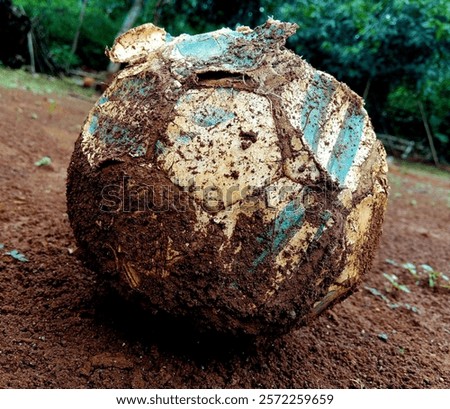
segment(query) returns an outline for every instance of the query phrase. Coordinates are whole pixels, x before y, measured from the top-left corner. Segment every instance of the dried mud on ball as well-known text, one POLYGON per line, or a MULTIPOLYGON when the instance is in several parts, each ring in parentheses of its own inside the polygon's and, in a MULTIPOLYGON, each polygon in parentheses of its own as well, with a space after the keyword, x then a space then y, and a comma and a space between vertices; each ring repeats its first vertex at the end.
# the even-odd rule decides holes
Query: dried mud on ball
POLYGON ((385 151, 375 135, 360 97, 328 74, 316 70, 284 46, 286 39, 296 31, 296 25, 270 20, 253 30, 243 27, 235 31, 224 29, 194 36, 184 35, 173 38, 163 30, 150 24, 135 28, 118 38, 109 54, 113 61, 130 63, 118 75, 90 112, 76 145, 68 171, 67 197, 69 218, 84 259, 102 277, 131 294, 138 292, 149 306, 176 316, 186 316, 202 328, 246 334, 279 334, 305 323, 355 290, 362 274, 368 270, 381 232, 387 196, 385 151))

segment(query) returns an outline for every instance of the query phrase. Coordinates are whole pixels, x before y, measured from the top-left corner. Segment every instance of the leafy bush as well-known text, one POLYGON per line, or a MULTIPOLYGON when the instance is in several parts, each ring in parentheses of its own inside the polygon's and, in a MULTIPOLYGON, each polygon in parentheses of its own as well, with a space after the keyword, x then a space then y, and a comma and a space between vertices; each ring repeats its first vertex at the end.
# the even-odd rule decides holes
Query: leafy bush
POLYGON ((425 89, 419 90, 403 85, 396 87, 389 95, 386 107, 386 115, 392 119, 391 126, 394 134, 413 140, 425 146, 429 146, 418 101, 422 101, 428 121, 432 131, 437 151, 440 152, 440 161, 449 161, 450 143, 450 112, 448 108, 448 102, 450 99, 450 74, 446 77, 442 77, 437 79, 429 78, 425 83, 425 89))
MULTIPOLYGON (((418 141, 427 141, 417 100, 422 103, 442 160, 450 161, 449 128, 450 122, 448 106, 450 83, 450 10, 447 0, 349 0, 342 2, 331 0, 294 0, 287 2, 268 0, 253 0, 246 2, 235 0, 146 0, 138 24, 150 21, 164 27, 174 36, 184 32, 193 34, 239 24, 254 26, 261 23, 270 15, 277 19, 299 23, 300 28, 287 44, 314 66, 330 73, 347 84, 366 99, 367 108, 377 132, 393 134, 418 141)), ((82 0, 15 0, 16 4, 24 7, 27 13, 45 34, 52 57, 63 68, 82 65, 99 70, 105 69, 108 62, 104 54, 104 47, 111 44, 134 0, 89 0, 81 29, 76 56, 71 51, 73 39, 78 26, 82 0)))
POLYGON ((79 44, 75 56, 71 52, 73 40, 79 23, 81 1, 67 0, 50 1, 36 0, 15 0, 15 4, 23 7, 33 22, 45 36, 51 56, 60 68, 65 69, 73 66, 84 65, 96 69, 103 69, 108 62, 104 54, 105 45, 111 45, 119 28, 123 15, 115 12, 117 7, 113 7, 111 2, 103 2, 99 0, 90 0, 87 5, 86 11, 80 33, 79 44))
POLYGON ((71 47, 65 43, 61 45, 57 43, 53 43, 50 48, 50 56, 57 65, 61 67, 69 67, 78 65, 81 61, 79 57, 71 52, 71 47))
POLYGON ((447 0, 397 0, 387 1, 353 0, 337 3, 333 0, 297 0, 287 3, 265 2, 266 7, 276 18, 297 22, 300 28, 289 44, 298 54, 302 55, 317 68, 327 71, 346 83, 359 94, 365 96, 368 110, 376 130, 381 133, 390 133, 410 139, 423 140, 426 136, 417 102, 423 104, 442 159, 450 160, 448 140, 449 119, 448 101, 450 70, 450 11, 447 0))

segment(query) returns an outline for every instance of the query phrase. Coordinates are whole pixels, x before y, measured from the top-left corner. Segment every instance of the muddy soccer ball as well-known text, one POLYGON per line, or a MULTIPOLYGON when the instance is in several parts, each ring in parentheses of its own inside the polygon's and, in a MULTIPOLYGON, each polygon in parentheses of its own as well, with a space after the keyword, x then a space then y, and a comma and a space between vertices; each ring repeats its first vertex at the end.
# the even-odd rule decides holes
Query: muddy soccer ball
POLYGON ((387 194, 385 153, 372 128, 361 98, 331 76, 315 69, 284 46, 286 39, 296 31, 296 25, 270 20, 253 30, 243 26, 236 30, 224 29, 200 35, 172 37, 162 29, 149 24, 135 28, 119 37, 108 54, 114 62, 128 63, 91 110, 76 144, 68 173, 68 210, 71 224, 84 259, 99 275, 131 293, 137 292, 154 308, 172 315, 187 317, 204 328, 250 334, 282 333, 309 320, 353 291, 363 272, 368 270, 380 235, 387 194))

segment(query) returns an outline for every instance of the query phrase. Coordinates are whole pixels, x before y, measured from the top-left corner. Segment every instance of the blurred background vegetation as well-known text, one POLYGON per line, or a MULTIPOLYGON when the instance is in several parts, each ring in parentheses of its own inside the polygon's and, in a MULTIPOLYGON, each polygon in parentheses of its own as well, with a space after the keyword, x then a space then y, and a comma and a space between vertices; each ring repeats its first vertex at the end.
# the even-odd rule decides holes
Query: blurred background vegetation
MULTIPOLYGON (((103 71, 108 68, 108 61, 104 53, 105 46, 111 46, 115 36, 126 28, 148 22, 162 26, 173 35, 184 33, 194 34, 227 26, 233 28, 239 25, 255 26, 263 23, 268 17, 297 23, 300 27, 287 46, 303 57, 316 68, 326 71, 345 83, 366 99, 366 106, 377 133, 397 136, 414 143, 416 153, 427 159, 433 159, 432 151, 435 147, 434 161, 449 164, 450 157, 450 2, 446 0, 298 0, 285 1, 253 0, 245 2, 236 0, 14 0, 13 4, 29 18, 35 53, 35 67, 37 71, 60 73, 76 69, 103 71)), ((0 0, 0 4, 12 1, 0 0)), ((31 63, 25 59, 24 66, 31 63)))

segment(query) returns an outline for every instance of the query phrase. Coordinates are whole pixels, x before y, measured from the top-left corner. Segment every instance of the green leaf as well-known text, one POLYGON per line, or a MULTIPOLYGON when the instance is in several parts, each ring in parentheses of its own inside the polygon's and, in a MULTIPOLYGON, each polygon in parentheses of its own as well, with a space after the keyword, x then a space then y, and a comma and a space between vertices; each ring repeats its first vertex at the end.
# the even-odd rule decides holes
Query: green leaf
POLYGON ((375 288, 371 287, 364 287, 373 295, 379 297, 384 301, 387 303, 389 303, 390 302, 388 298, 385 295, 375 288))
POLYGON ((388 341, 389 336, 385 333, 380 333, 379 335, 378 333, 378 338, 383 341, 386 342, 388 341))
POLYGON ((47 166, 51 164, 52 163, 52 159, 48 156, 45 156, 43 157, 34 163, 36 167, 37 166, 47 166))
POLYGON ((407 286, 398 282, 398 277, 394 274, 388 275, 390 274, 384 273, 383 272, 383 276, 391 283, 393 287, 398 289, 399 290, 404 292, 409 293, 411 292, 407 286))
POLYGON ((442 133, 436 132, 435 131, 434 135, 441 143, 446 144, 450 141, 450 140, 449 136, 442 133))
POLYGON ((384 295, 381 292, 375 288, 369 287, 365 287, 366 289, 374 295, 376 296, 380 296, 380 297, 384 295))
POLYGON ((388 303, 388 307, 392 309, 396 309, 400 307, 402 305, 398 303, 390 303, 389 305, 388 303))
POLYGON ((18 251, 19 250, 14 249, 10 251, 5 254, 9 255, 15 259, 22 262, 26 262, 30 261, 25 257, 26 256, 18 251))
POLYGON ((389 259, 385 259, 385 262, 392 265, 397 266, 398 266, 398 264, 395 260, 389 259))
POLYGON ((408 262, 407 263, 403 263, 401 266, 410 272, 413 276, 417 276, 417 270, 416 266, 412 263, 408 262))
POLYGON ((418 313, 419 315, 420 312, 418 308, 409 304, 405 303, 404 306, 407 309, 415 313, 418 313))
POLYGON ((434 271, 433 272, 429 272, 428 277, 429 286, 430 288, 434 288, 436 285, 439 277, 439 273, 434 271))
POLYGON ((405 285, 403 284, 399 284, 397 288, 404 292, 409 293, 411 293, 410 289, 405 285))
POLYGON ((434 269, 429 265, 425 264, 421 264, 421 268, 426 272, 431 273, 429 272, 434 272, 434 269))

